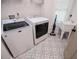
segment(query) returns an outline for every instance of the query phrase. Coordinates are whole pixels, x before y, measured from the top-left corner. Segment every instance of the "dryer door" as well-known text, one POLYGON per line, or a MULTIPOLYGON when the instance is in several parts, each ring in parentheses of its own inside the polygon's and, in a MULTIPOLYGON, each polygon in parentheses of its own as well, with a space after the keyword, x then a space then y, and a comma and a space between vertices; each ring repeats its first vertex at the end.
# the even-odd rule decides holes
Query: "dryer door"
POLYGON ((44 35, 48 32, 48 22, 41 24, 35 26, 36 34, 36 38, 38 38, 44 35))

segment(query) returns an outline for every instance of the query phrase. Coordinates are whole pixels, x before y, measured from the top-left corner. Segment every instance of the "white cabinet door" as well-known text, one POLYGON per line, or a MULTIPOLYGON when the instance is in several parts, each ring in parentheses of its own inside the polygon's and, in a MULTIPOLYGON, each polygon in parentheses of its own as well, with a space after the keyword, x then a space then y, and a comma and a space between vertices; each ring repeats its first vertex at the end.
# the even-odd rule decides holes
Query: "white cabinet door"
POLYGON ((32 29, 31 27, 21 27, 23 28, 19 28, 14 30, 8 31, 4 33, 3 37, 5 41, 12 53, 14 57, 15 57, 23 53, 34 46, 33 44, 33 40, 32 29))
POLYGON ((64 52, 64 59, 72 59, 78 57, 76 56, 77 52, 77 30, 76 32, 72 32, 72 33, 69 39, 68 44, 64 52))

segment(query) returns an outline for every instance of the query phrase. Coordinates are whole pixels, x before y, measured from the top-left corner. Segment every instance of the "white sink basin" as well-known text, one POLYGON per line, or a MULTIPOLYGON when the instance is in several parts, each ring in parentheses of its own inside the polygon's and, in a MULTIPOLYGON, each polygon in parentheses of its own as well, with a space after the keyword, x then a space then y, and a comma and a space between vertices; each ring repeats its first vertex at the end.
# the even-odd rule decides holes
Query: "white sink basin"
POLYGON ((72 21, 62 21, 62 25, 63 24, 65 28, 71 29, 75 28, 73 27, 76 26, 76 23, 72 21))
POLYGON ((75 26, 77 24, 75 22, 71 21, 63 21, 63 24, 66 25, 71 25, 75 26))

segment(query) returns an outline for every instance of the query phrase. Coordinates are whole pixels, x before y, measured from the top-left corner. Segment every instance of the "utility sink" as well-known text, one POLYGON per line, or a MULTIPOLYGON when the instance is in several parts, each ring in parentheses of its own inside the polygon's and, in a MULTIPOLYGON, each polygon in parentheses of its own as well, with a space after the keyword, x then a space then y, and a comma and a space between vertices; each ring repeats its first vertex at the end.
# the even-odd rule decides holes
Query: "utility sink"
POLYGON ((77 25, 76 24, 74 21, 69 21, 71 20, 67 21, 62 21, 62 23, 65 27, 66 28, 71 29, 75 28, 73 27, 77 25))
POLYGON ((68 25, 73 25, 73 26, 77 24, 73 21, 63 21, 63 24, 68 25))
POLYGON ((62 39, 69 39, 71 33, 73 28, 74 28, 75 25, 76 27, 76 23, 72 21, 68 20, 70 21, 65 20, 67 21, 62 21, 59 25, 59 32, 58 30, 59 38, 62 39))

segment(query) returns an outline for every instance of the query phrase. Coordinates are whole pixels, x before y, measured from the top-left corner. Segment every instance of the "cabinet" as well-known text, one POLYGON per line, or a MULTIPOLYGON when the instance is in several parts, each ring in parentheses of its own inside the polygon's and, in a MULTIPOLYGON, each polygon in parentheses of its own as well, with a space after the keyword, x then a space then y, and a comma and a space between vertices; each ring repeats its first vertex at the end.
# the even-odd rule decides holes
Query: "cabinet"
POLYGON ((77 32, 72 32, 72 33, 69 39, 67 47, 65 48, 64 55, 64 59, 77 59, 77 32))
POLYGON ((18 56, 28 50, 34 46, 33 44, 33 40, 32 29, 30 26, 26 26, 28 27, 23 27, 12 30, 4 32, 2 36, 5 42, 9 48, 12 53, 14 57, 18 56))

